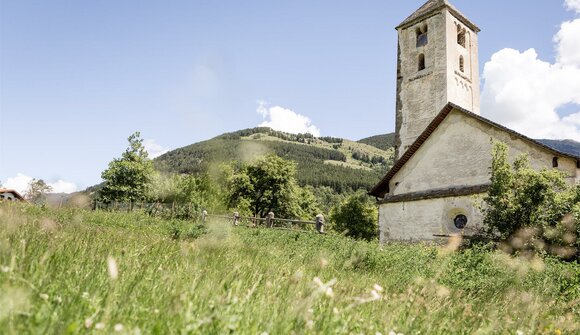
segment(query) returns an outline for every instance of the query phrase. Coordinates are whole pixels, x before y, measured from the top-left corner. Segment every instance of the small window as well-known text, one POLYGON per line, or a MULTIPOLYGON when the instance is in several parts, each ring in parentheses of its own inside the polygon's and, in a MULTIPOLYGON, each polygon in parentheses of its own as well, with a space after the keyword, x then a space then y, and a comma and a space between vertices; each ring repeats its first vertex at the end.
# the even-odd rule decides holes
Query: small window
POLYGON ((552 164, 553 167, 556 168, 559 166, 558 159, 558 157, 553 157, 552 164))
POLYGON ((465 48, 466 44, 466 31, 463 27, 463 29, 459 26, 457 26, 457 43, 463 47, 465 48))
POLYGON ((580 160, 577 160, 576 163, 577 168, 580 169, 580 160))
POLYGON ((416 30, 416 47, 421 47, 427 45, 428 43, 427 25, 423 25, 422 27, 417 27, 416 30))
POLYGON ((454 223, 455 227, 459 229, 463 229, 466 227, 468 220, 468 219, 465 215, 461 214, 459 215, 457 215, 454 219, 454 223))
POLYGON ((461 72, 465 72, 464 61, 464 57, 462 56, 460 56, 459 61, 459 68, 461 72))
POLYGON ((418 58, 418 71, 424 70, 426 68, 425 63, 425 58, 424 54, 420 54, 418 58))

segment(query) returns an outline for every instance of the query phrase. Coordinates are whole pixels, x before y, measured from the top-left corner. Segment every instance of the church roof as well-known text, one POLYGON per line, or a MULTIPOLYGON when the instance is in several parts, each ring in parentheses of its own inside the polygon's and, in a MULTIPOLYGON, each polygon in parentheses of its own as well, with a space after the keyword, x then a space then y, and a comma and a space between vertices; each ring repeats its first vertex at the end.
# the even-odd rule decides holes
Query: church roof
POLYGON ((452 103, 448 103, 415 141, 404 153, 387 174, 368 194, 377 197, 382 197, 389 192, 389 182, 394 176, 418 150, 445 119, 451 111, 455 110, 459 111, 468 116, 476 119, 495 128, 509 133, 527 142, 540 147, 552 153, 557 156, 561 156, 571 158, 580 161, 580 156, 574 155, 557 150, 540 142, 494 122, 460 107, 452 103))
POLYGON ((442 9, 446 8, 456 17, 464 24, 474 31, 479 33, 480 29, 468 19, 458 10, 451 4, 446 0, 429 0, 422 6, 416 11, 407 18, 400 24, 395 29, 404 28, 414 24, 432 13, 442 9))

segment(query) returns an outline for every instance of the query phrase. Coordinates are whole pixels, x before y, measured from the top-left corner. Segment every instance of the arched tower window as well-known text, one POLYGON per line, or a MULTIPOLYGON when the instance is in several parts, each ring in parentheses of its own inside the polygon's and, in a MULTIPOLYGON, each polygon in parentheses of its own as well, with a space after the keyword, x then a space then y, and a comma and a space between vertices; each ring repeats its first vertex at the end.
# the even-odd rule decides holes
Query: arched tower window
POLYGON ((466 30, 458 25, 457 28, 457 43, 463 47, 467 46, 466 45, 466 30))
POLYGON ((424 46, 428 44, 428 28, 426 24, 416 28, 416 46, 419 47, 424 46))
POLYGON ((459 68, 461 72, 465 72, 464 59, 463 55, 462 57, 461 55, 459 58, 459 68))
POLYGON ((425 63, 425 55, 423 54, 419 54, 418 59, 418 71, 424 70, 426 68, 425 63))
POLYGON ((558 157, 553 157, 552 164, 553 167, 556 168, 559 166, 558 161, 558 157))

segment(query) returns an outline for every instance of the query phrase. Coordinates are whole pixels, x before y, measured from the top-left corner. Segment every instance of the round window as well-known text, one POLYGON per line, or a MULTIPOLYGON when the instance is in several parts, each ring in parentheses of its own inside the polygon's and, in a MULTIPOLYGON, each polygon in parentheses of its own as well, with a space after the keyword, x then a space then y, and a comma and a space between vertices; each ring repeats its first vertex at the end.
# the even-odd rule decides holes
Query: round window
POLYGON ((459 229, 464 229, 467 224, 468 220, 466 216, 462 214, 455 216, 454 222, 455 226, 459 229))

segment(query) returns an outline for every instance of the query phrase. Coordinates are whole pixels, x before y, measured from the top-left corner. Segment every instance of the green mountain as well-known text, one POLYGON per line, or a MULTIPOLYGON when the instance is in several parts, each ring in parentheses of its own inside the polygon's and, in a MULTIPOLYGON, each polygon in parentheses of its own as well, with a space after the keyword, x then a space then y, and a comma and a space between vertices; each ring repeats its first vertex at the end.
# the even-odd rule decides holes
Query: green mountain
POLYGON ((375 185, 391 166, 394 150, 390 147, 383 146, 386 150, 374 145, 333 137, 324 137, 316 138, 309 134, 292 134, 276 131, 269 128, 259 127, 223 134, 207 141, 197 143, 171 151, 159 157, 154 160, 155 166, 162 171, 178 173, 206 173, 219 172, 221 164, 233 161, 247 162, 267 153, 275 153, 281 157, 297 162, 297 177, 300 185, 327 186, 339 192, 348 190, 367 189, 375 185))
POLYGON ((554 140, 542 139, 538 141, 559 151, 563 152, 580 157, 580 143, 572 140, 554 140))
POLYGON ((372 136, 360 140, 357 142, 367 144, 373 146, 382 150, 389 150, 389 149, 394 147, 395 145, 395 133, 388 133, 388 134, 372 136))

